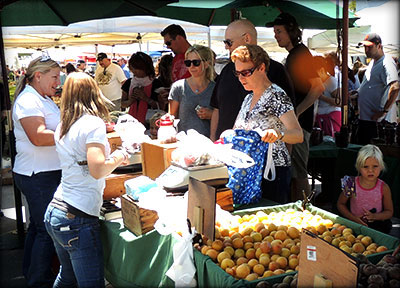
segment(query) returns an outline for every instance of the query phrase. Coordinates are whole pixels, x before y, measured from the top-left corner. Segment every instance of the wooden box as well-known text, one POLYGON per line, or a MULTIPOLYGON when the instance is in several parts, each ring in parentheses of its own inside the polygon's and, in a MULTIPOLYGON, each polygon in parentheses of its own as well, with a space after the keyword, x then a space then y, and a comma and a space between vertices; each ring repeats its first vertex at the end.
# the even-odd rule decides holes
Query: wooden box
POLYGON ((103 199, 106 200, 110 200, 110 199, 118 197, 126 193, 124 183, 125 181, 142 175, 141 171, 136 173, 116 174, 112 173, 106 177, 106 185, 104 190, 103 199))
POLYGON ((161 144, 156 140, 151 140, 153 141, 143 143, 141 144, 142 164, 143 175, 148 177, 154 180, 159 176, 170 166, 171 162, 171 152, 177 148, 177 143, 165 144, 161 144))
POLYGON ((106 134, 108 139, 109 144, 111 149, 111 153, 117 149, 118 147, 122 145, 122 141, 118 133, 116 132, 111 132, 106 134))
POLYGON ((158 214, 156 211, 143 208, 139 206, 138 202, 134 201, 131 197, 126 194, 121 196, 121 203, 123 222, 126 228, 130 230, 133 233, 138 236, 146 233, 154 229, 154 225, 158 218, 158 214))

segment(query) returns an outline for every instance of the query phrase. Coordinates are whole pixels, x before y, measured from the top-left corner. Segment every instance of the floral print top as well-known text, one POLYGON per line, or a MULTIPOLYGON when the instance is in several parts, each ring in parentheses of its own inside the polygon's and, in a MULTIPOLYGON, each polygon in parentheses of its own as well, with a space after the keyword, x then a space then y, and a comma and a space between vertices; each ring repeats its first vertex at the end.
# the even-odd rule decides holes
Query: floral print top
MULTIPOLYGON (((278 118, 287 112, 294 109, 293 105, 290 99, 284 91, 284 90, 275 84, 273 84, 268 87, 258 101, 250 111, 250 107, 253 97, 253 93, 248 94, 244 100, 234 125, 234 129, 255 130, 257 127, 263 131, 267 129, 275 129, 279 131, 284 131, 285 127, 281 120, 278 118)), ((291 166, 290 156, 285 144, 283 141, 277 140, 273 146, 273 157, 275 166, 279 166, 284 167, 291 166)))

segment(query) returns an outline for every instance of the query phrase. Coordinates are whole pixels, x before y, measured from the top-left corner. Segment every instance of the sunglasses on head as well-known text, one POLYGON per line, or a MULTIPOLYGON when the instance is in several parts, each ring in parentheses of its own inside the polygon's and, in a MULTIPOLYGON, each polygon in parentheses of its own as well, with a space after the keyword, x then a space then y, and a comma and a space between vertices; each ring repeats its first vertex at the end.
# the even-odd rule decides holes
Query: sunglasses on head
POLYGON ((192 63, 194 63, 192 64, 196 67, 200 66, 202 60, 198 59, 194 59, 196 60, 184 60, 184 63, 186 67, 190 67, 192 63))
POLYGON ((49 55, 48 51, 42 51, 42 55, 40 61, 41 62, 46 62, 51 60, 50 56, 49 55))
POLYGON ((234 70, 233 72, 236 77, 240 77, 238 76, 241 75, 244 77, 248 77, 251 76, 258 67, 259 66, 257 66, 253 67, 253 68, 240 71, 238 71, 234 70))

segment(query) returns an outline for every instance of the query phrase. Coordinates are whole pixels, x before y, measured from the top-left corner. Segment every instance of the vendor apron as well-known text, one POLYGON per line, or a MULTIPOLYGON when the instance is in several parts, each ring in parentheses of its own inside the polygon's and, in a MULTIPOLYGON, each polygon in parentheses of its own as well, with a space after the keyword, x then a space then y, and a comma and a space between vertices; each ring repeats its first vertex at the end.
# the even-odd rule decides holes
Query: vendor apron
POLYGON ((233 145, 232 149, 238 150, 247 154, 254 159, 255 165, 248 168, 237 168, 230 166, 228 166, 229 181, 227 187, 231 189, 233 194, 233 202, 236 204, 246 204, 259 202, 262 196, 261 183, 263 175, 263 169, 269 144, 262 141, 260 135, 256 132, 237 129, 233 137, 229 136, 224 138, 224 144, 232 143, 233 145))

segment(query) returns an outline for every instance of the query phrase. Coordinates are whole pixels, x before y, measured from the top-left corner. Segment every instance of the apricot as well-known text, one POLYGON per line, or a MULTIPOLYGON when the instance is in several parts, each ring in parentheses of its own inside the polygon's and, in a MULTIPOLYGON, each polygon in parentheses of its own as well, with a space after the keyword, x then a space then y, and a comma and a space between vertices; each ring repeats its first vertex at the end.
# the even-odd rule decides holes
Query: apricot
POLYGON ((243 236, 250 235, 253 230, 251 227, 247 227, 239 233, 243 236))
POLYGON ((232 240, 232 245, 235 249, 242 248, 244 245, 243 240, 240 238, 236 238, 232 240))
POLYGON ((236 232, 230 236, 233 242, 234 239, 239 238, 241 239, 242 237, 240 233, 236 232))
POLYGON ((224 270, 228 269, 226 268, 231 268, 236 265, 235 264, 233 260, 229 258, 224 258, 226 259, 223 259, 220 265, 220 267, 224 270))
POLYGON ((260 242, 263 238, 261 233, 257 232, 252 232, 250 235, 253 240, 253 242, 260 242))
POLYGON ((256 273, 252 273, 248 275, 245 277, 245 280, 249 281, 253 281, 257 279, 258 279, 259 275, 256 273))
POLYGON ((261 241, 260 248, 263 253, 269 253, 271 251, 271 247, 272 247, 270 242, 266 241, 263 241, 262 243, 261 241))
POLYGON ((270 223, 268 226, 268 230, 271 231, 276 231, 277 230, 277 226, 273 223, 270 223))
POLYGON ((236 249, 234 252, 234 258, 237 259, 241 257, 244 257, 245 253, 245 251, 243 249, 239 248, 240 249, 236 249))
POLYGON ((280 275, 285 273, 285 270, 279 268, 273 271, 274 275, 280 275))
POLYGON ((287 234, 290 238, 295 239, 295 238, 299 238, 300 234, 300 232, 297 228, 293 227, 289 227, 287 231, 287 234))
POLYGON ((372 240, 370 236, 366 236, 361 239, 361 243, 366 247, 370 245, 372 242, 372 240))
POLYGON ((231 257, 234 255, 235 251, 231 246, 228 246, 224 248, 224 251, 229 253, 231 257))
POLYGON ((383 252, 389 249, 385 246, 380 246, 376 249, 376 252, 380 253, 378 252, 383 252))
POLYGON ((326 226, 321 224, 322 225, 319 225, 316 229, 316 231, 319 232, 317 233, 321 235, 322 234, 327 230, 326 226))
MULTIPOLYGON (((351 242, 351 244, 354 244, 356 239, 356 237, 352 234, 344 234, 346 235, 345 238, 347 241, 351 242)), ((346 229, 351 229, 349 228, 348 228, 346 229)))
POLYGON ((272 243, 272 241, 276 240, 272 237, 274 236, 269 235, 265 237, 264 240, 265 241, 266 241, 270 243, 272 243))
POLYGON ((339 247, 339 243, 341 242, 340 239, 336 238, 334 238, 331 243, 333 245, 337 247, 339 247))
POLYGON ((217 259, 218 263, 220 263, 225 259, 230 259, 231 257, 231 256, 228 252, 224 251, 222 252, 221 252, 217 255, 217 259))
POLYGON ((283 256, 279 257, 276 261, 277 264, 278 262, 279 267, 283 269, 284 268, 287 266, 288 262, 287 258, 285 257, 281 257, 283 256))
POLYGON ((277 269, 279 269, 279 264, 273 261, 271 261, 268 266, 269 270, 274 271, 277 269))
POLYGON ((218 240, 213 241, 212 246, 212 248, 218 251, 221 251, 224 247, 223 242, 221 240, 217 239, 218 240))
POLYGON ((258 260, 260 256, 262 253, 263 253, 261 249, 262 248, 257 248, 256 251, 255 256, 258 260))
POLYGON ((274 271, 268 270, 264 272, 263 277, 264 278, 270 277, 276 275, 272 272, 274 271))
POLYGON ((282 257, 278 254, 274 254, 272 255, 271 256, 271 261, 277 262, 275 261, 280 257, 282 257))
POLYGON ((271 262, 269 254, 261 254, 259 258, 259 263, 263 265, 264 267, 268 267, 269 263, 271 262))
POLYGON ((256 264, 253 268, 253 272, 257 273, 260 277, 261 276, 264 274, 265 269, 264 265, 260 264, 256 264))
POLYGON ((253 238, 249 235, 244 235, 242 239, 243 243, 249 242, 253 242, 253 238))
POLYGON ((201 248, 201 253, 204 255, 206 255, 207 250, 211 249, 210 248, 209 246, 205 245, 201 248))
POLYGON ((232 268, 227 267, 225 270, 225 272, 231 275, 231 276, 235 276, 235 270, 232 268))
POLYGON ((236 265, 238 266, 245 263, 248 263, 248 259, 245 257, 239 257, 236 261, 236 265))
POLYGON ((245 256, 247 259, 251 259, 255 258, 255 252, 256 252, 254 248, 249 248, 247 251, 246 249, 245 256))
POLYGON ((261 232, 261 230, 265 229, 265 225, 261 222, 257 223, 254 227, 255 231, 260 232, 261 232))
POLYGON ((344 234, 348 234, 349 232, 349 234, 353 234, 353 230, 350 228, 345 228, 342 232, 343 236, 344 234))
POLYGON ((213 261, 216 261, 218 255, 218 251, 214 250, 216 249, 211 248, 206 251, 206 255, 210 257, 213 261))
POLYGON ((287 232, 288 228, 286 225, 279 225, 277 229, 278 230, 284 231, 287 232))
POLYGON ((298 255, 296 254, 291 254, 288 258, 288 260, 293 259, 293 258, 298 259, 298 255))
POLYGON ((249 248, 253 248, 254 244, 251 242, 247 242, 245 243, 244 244, 243 248, 245 251, 248 250, 249 248))
POLYGON ((332 241, 332 237, 328 235, 328 236, 323 237, 323 239, 329 243, 333 242, 332 241))
POLYGON ((291 248, 294 244, 295 246, 295 243, 293 239, 288 238, 284 240, 282 244, 283 244, 283 247, 290 249, 290 246, 291 248))
POLYGON ((272 245, 271 243, 272 248, 273 249, 271 249, 274 254, 280 254, 282 251, 282 244, 278 243, 272 245))
POLYGON ((362 254, 366 256, 371 255, 375 253, 375 251, 367 250, 362 253, 362 254))
POLYGON ((275 233, 274 238, 282 241, 282 242, 287 238, 287 234, 286 231, 282 230, 279 230, 275 233))
POLYGON ((365 250, 365 248, 363 244, 361 243, 354 243, 352 247, 353 251, 356 253, 363 253, 365 250))
POLYGON ((257 259, 250 259, 247 263, 250 267, 252 270, 254 266, 260 263, 258 261, 257 259))
POLYGON ((268 236, 270 232, 269 229, 264 228, 262 229, 259 231, 258 231, 262 236, 263 240, 266 236, 268 236))
POLYGON ((244 263, 240 265, 236 268, 236 277, 243 279, 247 277, 250 273, 250 268, 248 264, 244 263))
POLYGON ((257 250, 260 246, 261 242, 254 242, 253 244, 255 245, 253 246, 255 250, 256 249, 257 250))
POLYGON ((229 229, 225 228, 221 230, 220 233, 222 237, 229 236, 229 229))
POLYGON ((376 251, 376 250, 378 247, 376 243, 373 243, 371 244, 367 246, 366 245, 366 250, 369 251, 376 251))
POLYGON ((287 258, 289 257, 291 253, 289 249, 287 248, 282 248, 282 250, 280 254, 281 256, 287 258))

